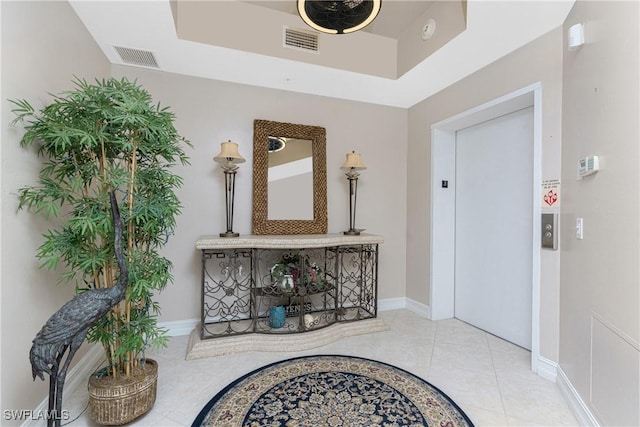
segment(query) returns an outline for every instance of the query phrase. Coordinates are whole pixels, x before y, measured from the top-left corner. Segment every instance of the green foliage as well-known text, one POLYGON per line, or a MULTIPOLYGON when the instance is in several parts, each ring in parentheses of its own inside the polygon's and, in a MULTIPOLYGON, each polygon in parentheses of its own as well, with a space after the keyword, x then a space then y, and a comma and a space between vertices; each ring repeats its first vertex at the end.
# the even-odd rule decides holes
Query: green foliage
POLYGON ((124 224, 125 255, 130 268, 126 298, 89 332, 88 341, 99 342, 104 346, 112 373, 128 372, 130 366, 141 360, 147 347, 167 345, 166 332, 155 323, 160 307, 151 299, 172 281, 172 263, 157 252, 173 232, 182 205, 173 192, 183 184, 182 178, 171 171, 173 165, 189 163, 182 146, 190 146, 189 142, 179 135, 173 124, 175 117, 169 109, 154 103, 149 93, 135 82, 111 78, 90 84, 80 78, 74 81, 75 89, 56 96, 50 104, 37 111, 25 100, 12 100, 16 117, 13 123, 22 123, 25 131, 20 143, 22 147, 37 146, 38 155, 44 159, 37 185, 19 189, 19 207, 43 215, 48 219, 65 214, 61 225, 47 232, 37 254, 43 269, 65 268, 60 280, 73 282, 78 292, 115 285, 118 274, 113 245, 114 234, 108 193, 116 189, 124 224))

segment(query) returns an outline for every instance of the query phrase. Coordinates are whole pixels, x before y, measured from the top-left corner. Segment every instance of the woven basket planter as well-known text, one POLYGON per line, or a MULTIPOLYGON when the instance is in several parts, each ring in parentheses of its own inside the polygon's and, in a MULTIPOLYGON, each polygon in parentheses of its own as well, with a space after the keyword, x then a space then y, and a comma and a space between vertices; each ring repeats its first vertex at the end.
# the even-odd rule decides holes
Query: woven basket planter
POLYGON ((158 365, 156 361, 147 358, 144 369, 138 368, 130 376, 108 377, 90 377, 88 386, 89 396, 89 418, 96 423, 103 425, 122 425, 132 421, 149 411, 153 406, 156 398, 157 378, 158 365))

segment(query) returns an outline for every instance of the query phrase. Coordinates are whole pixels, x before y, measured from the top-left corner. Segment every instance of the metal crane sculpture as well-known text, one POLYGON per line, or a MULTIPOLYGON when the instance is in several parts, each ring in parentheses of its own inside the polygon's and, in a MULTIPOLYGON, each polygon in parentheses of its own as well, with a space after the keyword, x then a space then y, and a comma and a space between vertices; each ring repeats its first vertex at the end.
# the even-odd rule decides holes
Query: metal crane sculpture
POLYGON ((117 282, 113 287, 92 289, 77 295, 65 304, 55 313, 48 320, 34 338, 30 353, 30 360, 32 368, 33 380, 37 376, 44 381, 44 373, 48 373, 50 377, 49 396, 47 420, 48 427, 60 427, 62 415, 62 400, 65 377, 70 363, 76 352, 83 342, 90 328, 115 306, 125 295, 128 278, 128 269, 124 259, 122 248, 123 227, 114 191, 110 195, 111 210, 115 232, 115 258, 120 271, 117 282), (64 354, 68 355, 61 366, 64 354))

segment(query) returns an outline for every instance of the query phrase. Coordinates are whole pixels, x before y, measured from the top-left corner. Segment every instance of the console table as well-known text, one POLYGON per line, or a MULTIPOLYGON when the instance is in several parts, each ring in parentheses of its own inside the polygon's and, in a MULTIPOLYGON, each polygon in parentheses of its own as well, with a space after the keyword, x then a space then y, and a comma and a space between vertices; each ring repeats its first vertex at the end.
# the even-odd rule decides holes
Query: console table
POLYGON ((195 247, 201 251, 202 272, 201 317, 199 340, 249 334, 280 335, 315 331, 336 324, 377 318, 378 245, 383 242, 383 237, 369 234, 350 236, 339 234, 318 235, 249 235, 236 238, 223 238, 215 236, 204 236, 197 240, 195 247), (277 265, 285 265, 292 270, 291 276, 284 280, 275 274, 277 265))

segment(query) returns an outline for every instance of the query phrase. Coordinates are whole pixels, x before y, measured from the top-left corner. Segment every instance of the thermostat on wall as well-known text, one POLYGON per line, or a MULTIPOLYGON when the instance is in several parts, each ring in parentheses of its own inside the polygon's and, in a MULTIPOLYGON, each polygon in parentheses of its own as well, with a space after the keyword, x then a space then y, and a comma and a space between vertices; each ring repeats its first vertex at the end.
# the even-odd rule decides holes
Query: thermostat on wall
POLYGON ((586 176, 593 174, 599 170, 599 161, 598 156, 588 156, 578 161, 577 174, 577 179, 579 180, 586 176))

